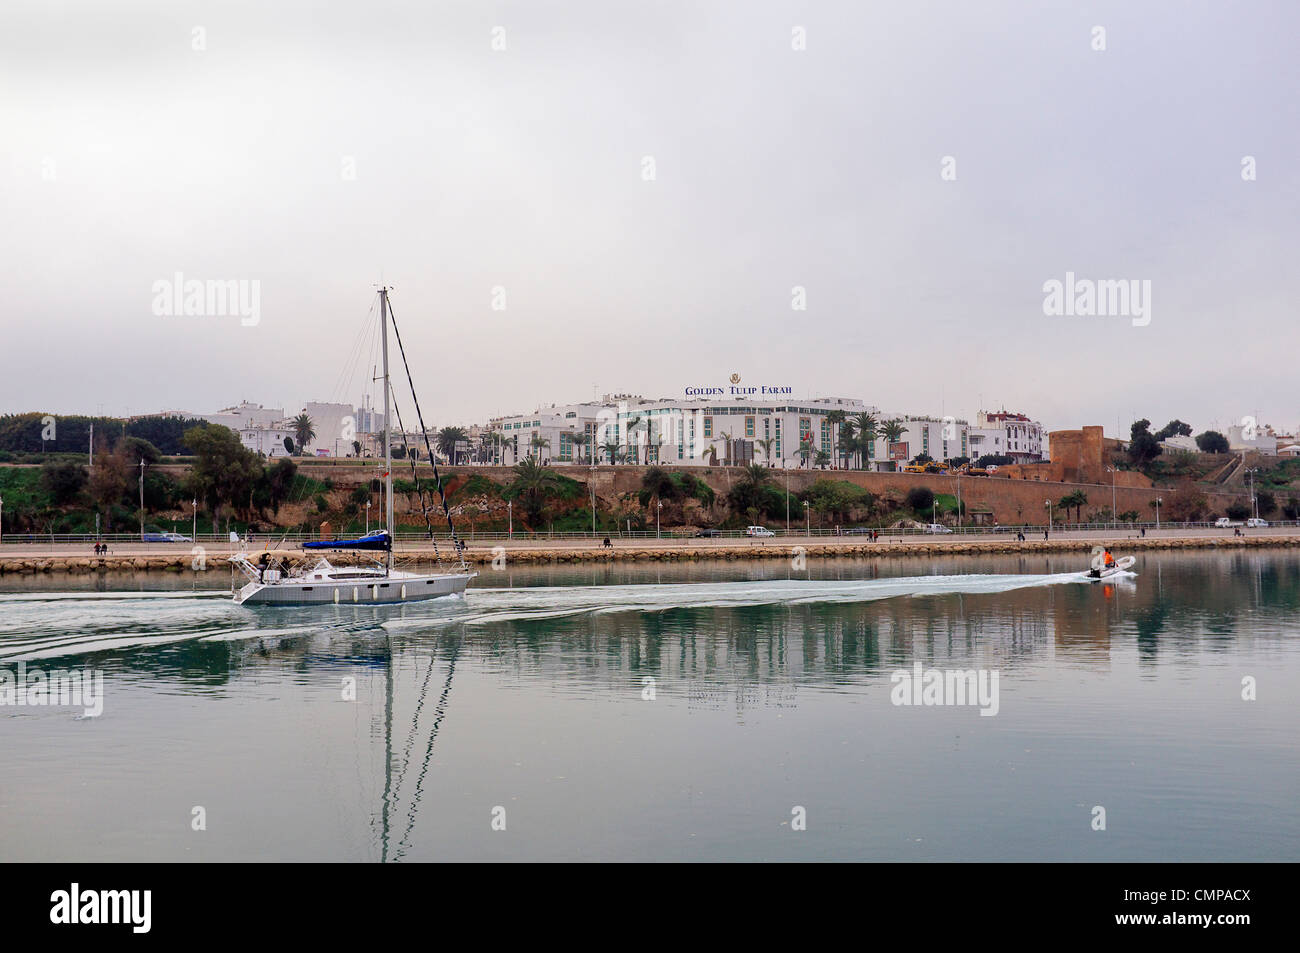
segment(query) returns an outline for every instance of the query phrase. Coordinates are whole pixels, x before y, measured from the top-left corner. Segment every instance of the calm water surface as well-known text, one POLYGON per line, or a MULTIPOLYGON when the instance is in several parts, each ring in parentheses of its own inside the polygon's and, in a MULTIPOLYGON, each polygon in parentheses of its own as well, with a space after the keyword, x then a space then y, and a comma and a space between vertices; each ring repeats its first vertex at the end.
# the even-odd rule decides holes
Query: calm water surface
POLYGON ((485 571, 465 599, 401 607, 245 608, 231 604, 222 574, 0 579, 0 670, 90 668, 104 672, 103 714, 80 718, 80 708, 0 706, 0 860, 851 860, 1300 860, 1300 556, 1278 554, 1174 554, 1141 556, 1133 577, 1108 586, 1079 581, 1077 557, 812 562, 803 572, 778 562, 485 571), (996 671, 1000 705, 992 718, 971 706, 894 706, 889 675, 919 662, 926 668, 996 671), (1257 701, 1241 700, 1245 677, 1257 680, 1257 701), (1105 807, 1106 830, 1092 830, 1094 806, 1105 807), (792 829, 795 807, 804 808, 807 830, 792 829), (207 830, 192 830, 195 808, 203 808, 207 830))

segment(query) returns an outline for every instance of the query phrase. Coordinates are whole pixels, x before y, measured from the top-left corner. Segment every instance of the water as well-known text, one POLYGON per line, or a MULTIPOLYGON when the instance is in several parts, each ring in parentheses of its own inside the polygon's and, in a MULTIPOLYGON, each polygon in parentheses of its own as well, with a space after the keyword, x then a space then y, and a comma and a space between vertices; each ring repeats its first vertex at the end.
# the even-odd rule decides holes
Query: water
POLYGON ((1059 557, 812 562, 804 572, 777 562, 536 568, 484 573, 465 600, 387 607, 250 608, 233 606, 220 574, 0 579, 0 670, 88 667, 104 672, 103 714, 89 718, 73 707, 0 707, 0 858, 7 860, 817 860, 1300 860, 1300 637, 1300 556, 1277 554, 1154 554, 1140 558, 1131 577, 1107 586, 1080 581, 1078 560, 1059 557), (977 706, 894 706, 890 674, 922 666, 998 673, 998 714, 984 717, 977 706), (1257 679, 1257 701, 1241 700, 1244 677, 1257 679), (1095 807, 1105 808, 1106 830, 1092 830, 1095 807))

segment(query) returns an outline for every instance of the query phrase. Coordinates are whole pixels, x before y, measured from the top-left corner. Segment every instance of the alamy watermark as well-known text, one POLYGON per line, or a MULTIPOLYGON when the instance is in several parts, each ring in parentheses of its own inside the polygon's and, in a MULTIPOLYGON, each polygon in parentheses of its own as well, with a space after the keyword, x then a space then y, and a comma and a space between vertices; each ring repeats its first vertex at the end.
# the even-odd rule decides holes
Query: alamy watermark
POLYGON ((247 279, 231 280, 211 280, 185 279, 182 273, 176 272, 172 279, 158 279, 152 285, 152 313, 161 317, 240 317, 242 326, 251 327, 260 324, 260 281, 247 279))
POLYGON ((28 669, 25 662, 18 662, 15 671, 0 668, 0 706, 61 707, 81 707, 85 717, 97 717, 103 712, 103 671, 87 669, 81 671, 57 669, 49 672, 39 668, 28 669))
POLYGON ((1065 280, 1050 279, 1042 285, 1044 294, 1043 313, 1048 316, 1109 316, 1130 317, 1134 327, 1145 327, 1151 322, 1152 284, 1151 279, 1078 279, 1073 271, 1066 271, 1065 280))
POLYGON ((999 710, 999 672, 987 670, 923 670, 921 662, 916 661, 912 671, 898 670, 891 675, 891 703, 896 706, 979 706, 981 716, 995 716, 999 710))

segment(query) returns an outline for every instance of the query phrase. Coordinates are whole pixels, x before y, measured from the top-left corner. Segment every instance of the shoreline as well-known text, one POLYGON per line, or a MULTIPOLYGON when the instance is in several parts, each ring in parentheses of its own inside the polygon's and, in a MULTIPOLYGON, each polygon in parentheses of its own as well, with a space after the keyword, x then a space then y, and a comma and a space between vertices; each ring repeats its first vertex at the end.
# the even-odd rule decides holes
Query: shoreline
MULTIPOLYGON (((649 546, 626 542, 607 550, 591 545, 470 546, 465 553, 466 562, 479 566, 490 565, 504 554, 507 563, 538 564, 786 559, 800 555, 812 559, 857 558, 871 559, 926 556, 1090 553, 1095 545, 1105 545, 1122 554, 1145 551, 1286 549, 1300 547, 1300 533, 1234 537, 1154 537, 1100 536, 1074 539, 1030 540, 932 541, 822 542, 804 538, 785 543, 772 542, 712 545, 669 544, 649 546)), ((68 574, 105 573, 119 570, 174 572, 199 572, 229 569, 229 551, 206 553, 206 569, 195 568, 195 558, 188 550, 174 553, 125 553, 100 556, 65 554, 0 555, 0 576, 63 572, 68 574)), ((434 564, 432 547, 400 549, 395 553, 395 564, 434 564)), ((370 561, 340 552, 330 562, 341 567, 370 561)), ((281 551, 281 555, 302 557, 302 551, 281 551)))

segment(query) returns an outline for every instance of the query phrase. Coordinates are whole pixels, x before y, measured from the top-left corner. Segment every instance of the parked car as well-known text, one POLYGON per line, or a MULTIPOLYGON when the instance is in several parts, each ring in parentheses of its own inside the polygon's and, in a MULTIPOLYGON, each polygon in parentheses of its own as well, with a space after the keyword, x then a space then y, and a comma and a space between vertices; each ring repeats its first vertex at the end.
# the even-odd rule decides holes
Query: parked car
POLYGON ((951 534, 953 530, 941 524, 933 523, 927 525, 926 532, 930 534, 951 534))
POLYGON ((1221 517, 1215 520, 1215 527, 1220 528, 1227 528, 1240 527, 1244 524, 1240 521, 1233 520, 1227 517, 1221 517))
POLYGON ((853 536, 866 535, 871 535, 873 531, 871 528, 861 527, 855 527, 844 530, 843 535, 853 536))
POLYGON ((191 538, 174 532, 162 532, 160 533, 145 533, 142 537, 142 542, 192 542, 191 538))
POLYGON ((1255 528, 1268 527, 1270 523, 1266 520, 1261 518, 1248 518, 1245 523, 1246 527, 1255 528))
POLYGON ((775 533, 762 526, 748 526, 745 531, 746 537, 774 537, 775 533))
POLYGON ((718 529, 705 528, 697 531, 695 535, 696 538, 716 538, 721 537, 721 533, 718 529))

